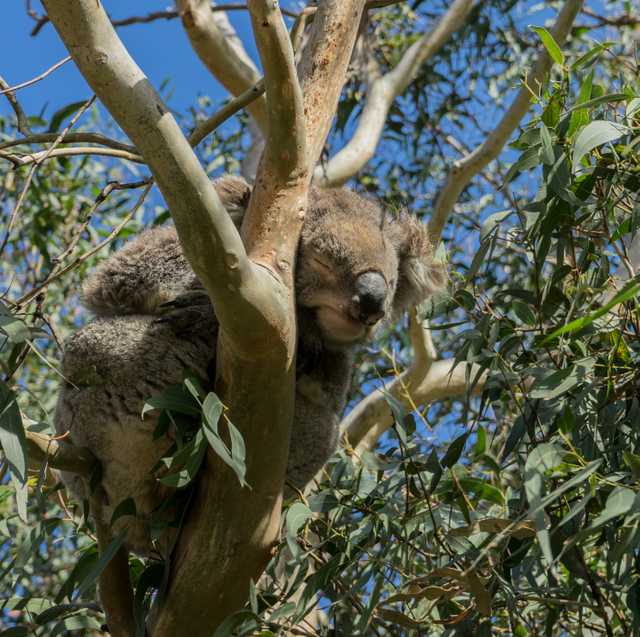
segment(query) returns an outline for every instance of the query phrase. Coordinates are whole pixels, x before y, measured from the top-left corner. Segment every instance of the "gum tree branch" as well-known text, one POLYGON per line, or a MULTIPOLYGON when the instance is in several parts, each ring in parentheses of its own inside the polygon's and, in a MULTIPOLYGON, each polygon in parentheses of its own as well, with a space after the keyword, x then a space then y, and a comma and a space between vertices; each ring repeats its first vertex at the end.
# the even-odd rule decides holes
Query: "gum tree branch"
MULTIPOLYGON (((133 146, 118 141, 97 133, 81 133, 67 133, 64 138, 63 143, 90 143, 99 144, 106 147, 122 150, 133 154, 137 154, 137 149, 133 146)), ((58 133, 42 133, 38 134, 29 134, 21 138, 0 143, 0 150, 16 146, 30 144, 53 143, 58 137, 58 133)))
POLYGON ((40 81, 72 59, 68 56, 49 67, 46 71, 31 79, 11 87, 7 86, 0 89, 0 94, 9 94, 32 85, 40 81))
POLYGON ((145 163, 143 157, 137 154, 133 154, 127 151, 110 148, 102 148, 97 147, 71 147, 40 151, 35 153, 23 154, 18 155, 0 151, 0 158, 10 161, 16 166, 22 166, 34 163, 38 164, 46 159, 57 157, 66 156, 92 155, 113 157, 130 161, 137 163, 145 163))
MULTIPOLYGON (((210 2, 206 0, 175 0, 186 33, 194 50, 202 62, 215 78, 234 96, 238 96, 250 90, 260 79, 260 73, 246 51, 224 12, 212 12, 210 2)), ((247 109, 256 122, 262 134, 266 136, 268 119, 266 101, 265 97, 259 97, 248 105, 247 109)))
POLYGON ((450 39, 451 35, 463 25, 474 4, 473 0, 455 0, 433 29, 425 34, 407 49, 397 66, 385 75, 381 75, 375 63, 369 65, 367 94, 364 107, 353 135, 345 147, 338 152, 325 166, 317 166, 315 173, 315 179, 324 186, 340 185, 356 174, 373 156, 382 134, 389 111, 395 99, 405 91, 417 75, 421 66, 431 57, 450 39))
POLYGON ((89 477, 97 465, 97 459, 88 449, 60 443, 57 439, 27 430, 26 437, 29 460, 38 462, 40 464, 46 462, 49 467, 60 470, 70 472, 89 477))
MULTIPOLYGON (((145 15, 133 16, 111 21, 115 27, 123 27, 138 24, 146 24, 161 20, 171 20, 180 16, 178 10, 164 10, 162 11, 155 11, 145 15)), ((247 5, 243 3, 231 3, 218 6, 209 4, 211 12, 230 11, 247 11, 247 5)), ((47 15, 34 17, 36 24, 31 32, 31 36, 36 36, 43 27, 50 21, 47 15)), ((291 17, 296 17, 296 13, 283 10, 283 14, 288 15, 291 17)))
POLYGON ((311 165, 315 166, 331 125, 332 117, 326 118, 326 104, 331 104, 334 113, 345 79, 345 74, 354 46, 365 3, 354 0, 325 0, 319 5, 312 24, 308 43, 299 66, 299 71, 304 97, 304 106, 306 115, 307 145, 308 157, 314 160, 311 165))
MULTIPOLYGON (((84 77, 147 162, 171 212, 185 255, 212 299, 220 325, 217 392, 228 407, 230 416, 243 435, 247 448, 247 479, 253 488, 243 490, 228 469, 212 451, 205 462, 184 533, 173 560, 174 578, 158 614, 154 637, 179 635, 187 625, 192 636, 209 635, 221 620, 244 603, 251 579, 256 579, 266 564, 279 530, 280 508, 293 408, 293 356, 295 344, 292 286, 266 263, 259 265, 250 260, 239 234, 179 126, 117 36, 101 4, 91 0, 43 0, 46 11, 84 77)), ((259 226, 263 211, 255 208, 248 213, 259 226)), ((293 247, 297 242, 294 225, 289 242, 293 247)), ((286 223, 298 212, 292 210, 282 223, 286 223)), ((282 174, 281 182, 287 184, 289 179, 282 174)))
MULTIPOLYGON (((464 157, 453 164, 445 183, 438 196, 429 224, 429 229, 434 242, 438 242, 447 219, 462 192, 475 176, 479 173, 492 161, 496 159, 530 108, 533 98, 531 90, 539 92, 543 84, 545 76, 551 67, 551 58, 543 48, 533 69, 526 79, 526 85, 522 86, 511 104, 496 127, 478 147, 464 157)), ((559 13, 552 31, 555 41, 560 45, 565 43, 573 23, 583 4, 583 0, 567 0, 559 13)))
POLYGON ((259 351, 261 339, 272 334, 272 327, 255 305, 265 303, 274 283, 267 274, 252 267, 236 228, 223 207, 208 177, 193 152, 175 120, 140 69, 131 58, 116 34, 102 6, 90 0, 69 3, 62 0, 44 0, 47 12, 83 75, 144 158, 172 213, 186 256, 220 311, 220 321, 229 325, 229 332, 239 350, 259 351))
POLYGON ((188 139, 192 147, 196 146, 223 123, 240 110, 264 94, 265 88, 264 80, 260 80, 254 85, 246 91, 230 101, 213 115, 205 120, 194 129, 188 139))
POLYGON ((480 393, 487 377, 477 365, 468 366, 462 363, 456 365, 454 359, 435 360, 436 354, 428 325, 419 322, 414 311, 410 317, 410 334, 415 356, 410 367, 380 389, 374 391, 363 399, 343 420, 341 424, 344 444, 354 449, 357 453, 374 449, 379 439, 394 423, 394 417, 385 396, 390 395, 402 404, 410 412, 418 407, 440 400, 463 397, 469 390, 468 377, 475 381, 472 394, 480 393))
POLYGON ((28 122, 28 120, 21 106, 14 93, 10 88, 8 83, 0 76, 0 89, 2 89, 8 100, 16 116, 17 126, 19 132, 23 135, 29 135, 31 132, 28 122))

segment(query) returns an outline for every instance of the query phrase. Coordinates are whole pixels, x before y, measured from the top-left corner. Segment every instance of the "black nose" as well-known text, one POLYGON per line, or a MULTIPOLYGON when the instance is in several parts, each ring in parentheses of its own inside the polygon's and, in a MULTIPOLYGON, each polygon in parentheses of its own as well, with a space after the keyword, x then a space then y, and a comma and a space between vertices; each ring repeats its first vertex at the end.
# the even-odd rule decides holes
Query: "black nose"
POLYGON ((358 319, 362 322, 368 325, 372 325, 384 316, 384 307, 388 289, 387 284, 384 278, 379 272, 371 271, 361 274, 356 281, 356 294, 354 298, 358 319))

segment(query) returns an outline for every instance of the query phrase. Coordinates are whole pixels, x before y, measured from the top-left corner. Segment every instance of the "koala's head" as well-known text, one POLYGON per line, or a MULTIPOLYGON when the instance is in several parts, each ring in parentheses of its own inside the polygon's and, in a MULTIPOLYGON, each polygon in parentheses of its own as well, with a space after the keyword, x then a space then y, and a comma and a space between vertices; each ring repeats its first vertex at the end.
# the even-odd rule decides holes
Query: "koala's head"
MULTIPOLYGON (((325 189, 311 188, 307 212, 300 239, 296 269, 296 285, 297 305, 313 312, 324 341, 334 347, 345 347, 370 337, 376 327, 386 319, 398 316, 404 310, 421 302, 435 291, 444 287, 447 279, 445 266, 434 259, 434 252, 424 224, 405 212, 395 215, 385 211, 374 201, 347 189, 325 189)), ((217 181, 216 188, 227 208, 233 215, 248 202, 249 186, 238 178, 227 178, 217 181)))
POLYGON ((399 315, 405 309, 422 301, 446 283, 446 268, 434 259, 433 249, 424 225, 406 213, 396 215, 386 212, 375 202, 352 191, 341 189, 311 189, 308 210, 301 236, 296 269, 296 288, 298 305, 314 310, 317 323, 326 341, 335 346, 345 346, 370 337, 377 326, 386 319, 399 315))

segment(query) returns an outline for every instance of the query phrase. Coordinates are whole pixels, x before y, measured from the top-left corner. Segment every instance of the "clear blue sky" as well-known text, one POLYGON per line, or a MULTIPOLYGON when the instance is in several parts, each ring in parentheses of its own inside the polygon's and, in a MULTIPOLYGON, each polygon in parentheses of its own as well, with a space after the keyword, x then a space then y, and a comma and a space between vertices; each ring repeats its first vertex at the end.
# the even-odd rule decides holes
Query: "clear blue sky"
MULTIPOLYGON (((170 107, 183 112, 193 103, 198 95, 208 95, 216 100, 224 97, 226 93, 196 58, 189 44, 178 19, 161 20, 145 25, 133 25, 119 29, 119 34, 135 60, 142 68, 156 88, 167 78, 173 95, 168 102, 170 107)), ((0 74, 9 84, 14 85, 37 76, 67 54, 51 24, 47 24, 35 38, 30 33, 35 23, 26 14, 24 0, 0 0, 0 74)), ((17 92, 20 101, 27 114, 39 114, 44 107, 49 115, 62 106, 90 96, 91 92, 72 63, 68 63, 35 85, 17 92)), ((103 4, 114 19, 143 14, 172 7, 173 3, 168 0, 104 0, 103 4)), ((230 18, 251 55, 256 59, 248 16, 242 11, 229 12, 230 18)), ((0 98, 0 115, 12 113, 6 99, 0 98)), ((38 0, 34 0, 33 5, 38 12, 44 12, 38 0)))

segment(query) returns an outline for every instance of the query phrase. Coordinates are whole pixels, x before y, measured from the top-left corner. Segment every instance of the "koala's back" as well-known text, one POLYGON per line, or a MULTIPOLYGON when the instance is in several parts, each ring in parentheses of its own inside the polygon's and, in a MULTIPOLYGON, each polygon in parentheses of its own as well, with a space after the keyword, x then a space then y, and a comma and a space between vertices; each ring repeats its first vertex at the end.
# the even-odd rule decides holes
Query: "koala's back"
MULTIPOLYGON (((100 459, 102 471, 101 483, 108 497, 103 507, 104 522, 109 524, 114 508, 124 500, 131 497, 136 504, 137 518, 125 517, 116 524, 116 533, 126 525, 128 547, 141 554, 149 554, 151 546, 148 522, 154 509, 167 497, 168 490, 152 476, 151 470, 172 443, 169 437, 153 438, 156 419, 149 416, 142 418, 141 411, 146 399, 160 393, 168 386, 181 382, 187 369, 205 379, 215 351, 217 325, 212 311, 201 311, 199 320, 192 315, 184 322, 174 315, 165 321, 153 316, 138 315, 98 318, 72 335, 65 345, 63 371, 66 381, 60 391, 55 418, 57 433, 69 432, 69 442, 75 445, 87 447, 100 459)), ((85 482, 72 474, 63 474, 64 481, 78 499, 89 496, 85 482)))
POLYGON ((82 303, 98 316, 120 316, 126 314, 156 314, 161 305, 172 300, 183 291, 198 284, 195 276, 184 256, 174 227, 158 227, 147 230, 106 260, 89 276, 82 289, 82 303))

